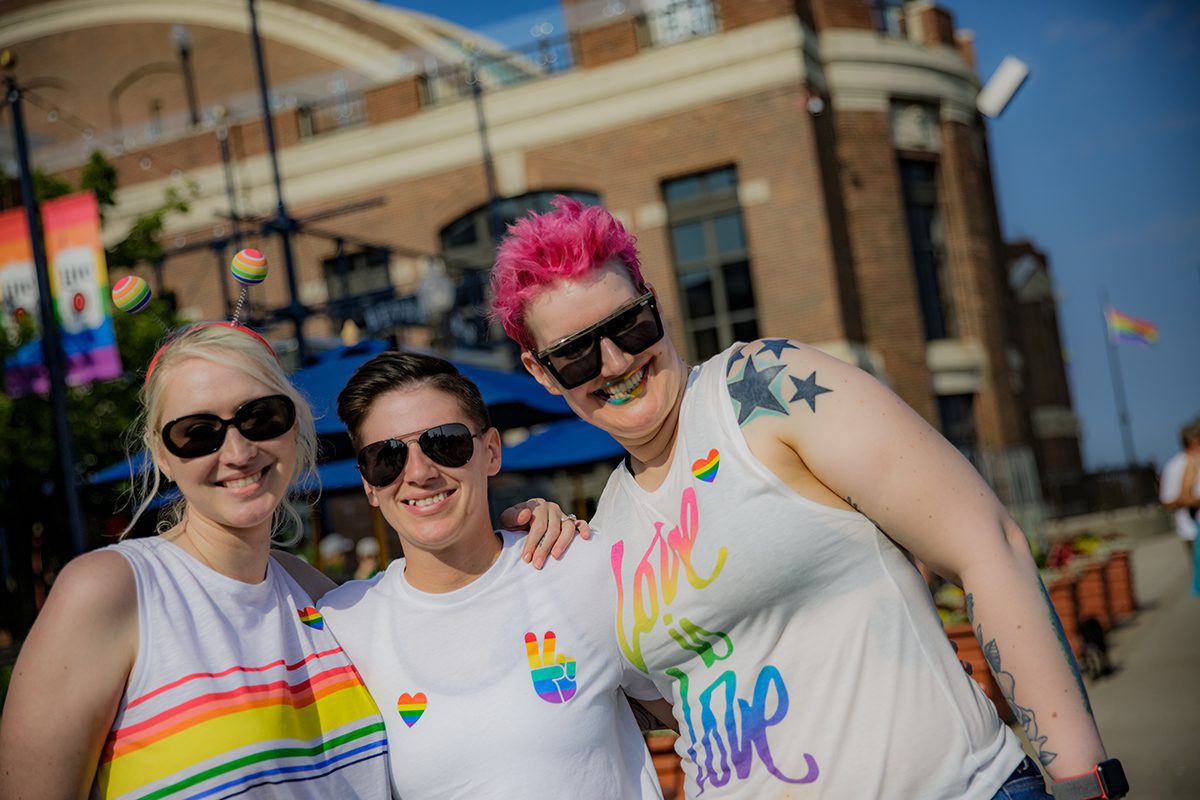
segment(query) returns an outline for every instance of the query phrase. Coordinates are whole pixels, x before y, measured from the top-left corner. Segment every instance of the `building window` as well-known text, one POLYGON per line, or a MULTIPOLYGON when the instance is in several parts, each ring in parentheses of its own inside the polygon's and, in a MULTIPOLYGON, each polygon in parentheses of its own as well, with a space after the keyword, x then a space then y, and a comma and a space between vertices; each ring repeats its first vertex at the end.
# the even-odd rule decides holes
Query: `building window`
POLYGON ((383 248, 367 248, 356 251, 348 251, 340 247, 338 253, 322 262, 328 300, 328 314, 339 327, 345 320, 355 318, 357 307, 370 300, 394 296, 394 289, 390 280, 388 251, 383 248))
POLYGON ((906 220, 915 272, 920 306, 927 340, 943 339, 954 335, 952 311, 945 294, 947 278, 937 194, 937 164, 930 160, 901 158, 899 165, 906 220))
POLYGON ((642 0, 642 6, 647 32, 652 45, 669 44, 715 33, 717 29, 716 15, 711 0, 642 0))
POLYGON ((966 454, 972 453, 977 444, 976 425, 973 405, 974 394, 960 394, 958 395, 939 395, 937 399, 940 427, 944 437, 955 447, 966 454))
POLYGON ((904 17, 904 0, 871 0, 871 13, 874 29, 879 32, 890 36, 901 37, 905 36, 904 17))
POLYGON ((690 357, 697 362, 706 359, 735 341, 748 341, 759 337, 758 319, 747 244, 738 197, 736 167, 724 168, 663 182, 663 194, 667 205, 669 233, 684 309, 684 326, 690 357))
POLYGON ((492 231, 490 206, 483 205, 465 214, 449 224, 440 233, 441 253, 451 276, 456 278, 475 270, 490 270, 495 258, 495 243, 508 225, 530 212, 543 213, 551 209, 551 200, 558 195, 566 195, 586 205, 598 205, 601 199, 594 193, 570 190, 546 190, 498 200, 501 225, 499 231, 492 231))

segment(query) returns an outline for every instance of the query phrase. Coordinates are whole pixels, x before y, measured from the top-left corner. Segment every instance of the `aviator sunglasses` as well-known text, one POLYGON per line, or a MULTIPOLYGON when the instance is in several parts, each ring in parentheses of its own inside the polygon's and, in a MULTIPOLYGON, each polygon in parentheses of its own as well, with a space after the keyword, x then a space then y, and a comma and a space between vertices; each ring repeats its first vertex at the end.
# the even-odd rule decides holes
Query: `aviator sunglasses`
MULTIPOLYGON (((436 464, 450 468, 462 467, 471 460, 474 450, 474 439, 483 433, 473 434, 465 424, 455 422, 429 428, 415 437, 410 437, 408 441, 415 441, 425 455, 436 464)), ((395 437, 367 445, 360 450, 357 457, 357 467, 366 482, 378 488, 386 487, 395 481, 403 472, 407 461, 409 445, 407 441, 395 437)))
POLYGON ((241 435, 249 441, 260 442, 276 438, 290 430, 295 423, 296 411, 293 401, 285 395, 272 395, 251 400, 239 407, 232 418, 225 419, 213 414, 203 413, 184 416, 169 422, 162 428, 162 440, 167 450, 179 458, 192 458, 212 454, 221 449, 229 426, 236 427, 241 435))
POLYGON ((648 291, 593 325, 558 341, 543 350, 532 353, 533 357, 550 372, 564 389, 573 389, 596 378, 602 371, 601 338, 607 338, 623 351, 631 355, 639 354, 662 339, 664 332, 653 292, 648 291))

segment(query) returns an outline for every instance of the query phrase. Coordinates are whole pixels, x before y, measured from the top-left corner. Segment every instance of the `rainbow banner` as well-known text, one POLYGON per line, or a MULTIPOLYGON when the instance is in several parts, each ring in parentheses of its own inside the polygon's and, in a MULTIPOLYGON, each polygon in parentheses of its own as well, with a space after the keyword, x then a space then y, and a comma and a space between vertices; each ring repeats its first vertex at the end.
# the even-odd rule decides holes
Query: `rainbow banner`
POLYGON ((1105 316, 1110 339, 1115 342, 1127 342, 1147 346, 1156 342, 1159 336, 1157 326, 1149 321, 1125 314, 1110 306, 1105 310, 1105 316))
MULTIPOLYGON (((67 362, 66 382, 71 386, 118 377, 122 371, 108 301, 108 279, 100 233, 98 206, 91 192, 82 192, 43 203, 42 218, 52 294, 67 362)), ((28 318, 38 323, 38 291, 24 209, 15 209, 0 216, 0 289, 3 293, 5 325, 28 318)), ((11 397, 50 389, 40 336, 21 347, 5 364, 5 390, 11 397)))

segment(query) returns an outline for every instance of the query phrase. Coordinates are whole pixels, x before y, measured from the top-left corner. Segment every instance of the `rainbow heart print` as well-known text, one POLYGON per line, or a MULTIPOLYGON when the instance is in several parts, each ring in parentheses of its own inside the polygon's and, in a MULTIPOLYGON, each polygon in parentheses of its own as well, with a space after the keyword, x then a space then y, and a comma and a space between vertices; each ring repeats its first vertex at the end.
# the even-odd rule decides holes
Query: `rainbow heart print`
POLYGON ((427 707, 427 697, 423 692, 419 692, 414 695, 404 692, 397 699, 397 710, 403 722, 410 728, 421 718, 427 707))
POLYGON ((308 606, 302 609, 297 609, 299 620, 309 627, 319 630, 323 630, 324 626, 324 621, 322 616, 313 606, 308 606))
POLYGON ((692 474, 702 481, 710 483, 714 481, 719 468, 720 458, 719 453, 717 449, 712 449, 709 453, 707 457, 695 461, 692 465, 692 474))

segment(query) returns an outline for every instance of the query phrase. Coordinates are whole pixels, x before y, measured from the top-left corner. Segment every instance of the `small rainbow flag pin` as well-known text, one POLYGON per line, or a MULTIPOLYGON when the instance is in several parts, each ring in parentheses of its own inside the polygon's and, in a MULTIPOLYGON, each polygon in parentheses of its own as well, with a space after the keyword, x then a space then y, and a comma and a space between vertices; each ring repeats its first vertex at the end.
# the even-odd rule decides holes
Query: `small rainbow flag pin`
POLYGON ((699 459, 692 464, 692 472, 695 477, 705 482, 713 482, 717 474, 719 468, 720 458, 718 450, 712 449, 706 458, 699 459))
POLYGON ((324 626, 324 621, 322 616, 313 606, 308 606, 302 609, 297 609, 300 621, 312 628, 319 630, 323 630, 324 626))
POLYGON ((404 692, 397 699, 397 710, 403 722, 410 728, 421 718, 427 707, 427 697, 423 692, 419 692, 414 695, 404 692))

